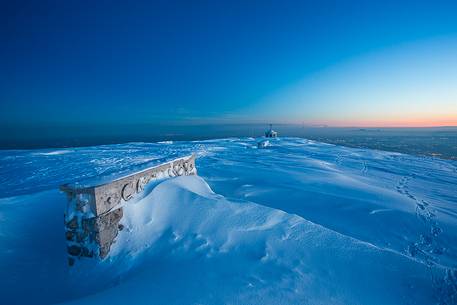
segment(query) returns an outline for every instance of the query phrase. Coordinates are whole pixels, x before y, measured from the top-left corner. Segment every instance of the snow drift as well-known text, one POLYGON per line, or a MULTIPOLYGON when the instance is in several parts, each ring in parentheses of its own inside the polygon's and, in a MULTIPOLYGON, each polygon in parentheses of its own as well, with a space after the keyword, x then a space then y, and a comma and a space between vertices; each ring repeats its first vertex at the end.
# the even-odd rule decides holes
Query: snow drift
POLYGON ((255 139, 234 139, 153 144, 139 143, 74 149, 64 154, 53 154, 51 150, 2 152, 0 169, 2 180, 0 206, 0 271, 0 293, 6 304, 46 304, 62 302, 70 304, 391 304, 454 304, 456 300, 456 216, 456 164, 452 162, 369 150, 353 149, 291 138, 274 141, 267 149, 257 149, 255 139), (66 198, 53 189, 65 177, 74 181, 81 177, 139 164, 152 156, 193 151, 199 153, 198 166, 200 177, 179 177, 149 185, 142 195, 124 207, 123 229, 120 233, 108 259, 102 262, 80 260, 77 268, 68 271, 66 266, 62 214, 66 198))

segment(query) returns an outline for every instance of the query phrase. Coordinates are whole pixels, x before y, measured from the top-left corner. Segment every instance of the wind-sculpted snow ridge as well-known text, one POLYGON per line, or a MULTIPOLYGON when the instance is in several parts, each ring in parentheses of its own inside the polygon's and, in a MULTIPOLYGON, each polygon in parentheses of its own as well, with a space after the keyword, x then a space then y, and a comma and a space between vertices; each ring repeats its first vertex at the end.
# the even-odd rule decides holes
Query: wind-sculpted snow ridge
POLYGON ((273 140, 268 148, 258 149, 254 139, 237 139, 149 144, 137 143, 62 150, 4 151, 0 153, 0 225, 0 294, 5 304, 49 304, 59 302, 75 304, 413 304, 457 304, 457 168, 455 162, 379 151, 347 148, 295 138, 273 140), (197 151, 199 177, 180 177, 150 185, 139 198, 124 207, 123 228, 107 260, 100 263, 84 259, 71 271, 66 269, 62 217, 65 199, 55 188, 61 181, 70 182, 161 158, 186 154, 197 151))

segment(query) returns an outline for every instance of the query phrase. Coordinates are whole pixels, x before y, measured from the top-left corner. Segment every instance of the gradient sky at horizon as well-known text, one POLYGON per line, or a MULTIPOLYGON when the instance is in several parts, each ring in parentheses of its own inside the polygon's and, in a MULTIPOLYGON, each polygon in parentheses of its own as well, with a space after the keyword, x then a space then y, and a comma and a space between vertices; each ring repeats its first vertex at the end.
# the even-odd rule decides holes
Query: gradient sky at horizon
POLYGON ((5 1, 0 8, 0 71, 0 118, 2 125, 35 127, 48 124, 65 125, 171 123, 225 123, 270 121, 341 126, 432 126, 457 125, 457 1, 298 1, 113 1, 5 1))

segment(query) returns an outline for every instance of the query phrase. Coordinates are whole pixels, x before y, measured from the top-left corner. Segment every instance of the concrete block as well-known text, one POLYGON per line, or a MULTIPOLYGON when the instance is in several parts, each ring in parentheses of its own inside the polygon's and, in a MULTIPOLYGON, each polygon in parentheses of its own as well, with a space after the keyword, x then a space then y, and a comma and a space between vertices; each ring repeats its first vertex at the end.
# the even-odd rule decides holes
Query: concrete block
POLYGON ((123 207, 130 200, 143 191, 147 184, 155 180, 184 175, 196 175, 195 156, 191 155, 143 169, 109 179, 93 180, 97 182, 82 182, 62 185, 60 189, 67 194, 68 203, 65 215, 65 237, 67 241, 67 250, 69 257, 68 261, 70 266, 74 265, 76 259, 83 257, 96 257, 102 259, 108 256, 111 247, 117 235, 123 228, 121 222, 123 215, 123 207))

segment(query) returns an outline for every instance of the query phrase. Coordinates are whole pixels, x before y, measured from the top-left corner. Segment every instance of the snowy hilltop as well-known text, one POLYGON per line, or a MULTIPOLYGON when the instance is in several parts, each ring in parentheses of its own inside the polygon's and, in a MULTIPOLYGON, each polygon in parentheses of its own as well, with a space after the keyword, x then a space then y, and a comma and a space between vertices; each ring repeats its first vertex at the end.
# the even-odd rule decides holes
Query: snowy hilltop
POLYGON ((271 139, 269 145, 259 150, 256 139, 243 138, 185 142, 135 143, 52 150, 18 150, 0 151, 0 288, 1 304, 380 304, 457 304, 457 162, 381 151, 343 147, 296 138, 271 139), (83 258, 71 269, 67 266, 63 220, 66 197, 57 190, 60 184, 117 172, 157 160, 196 152, 198 175, 172 178, 148 185, 140 196, 124 207, 123 229, 119 234, 108 257, 103 262, 83 258))

